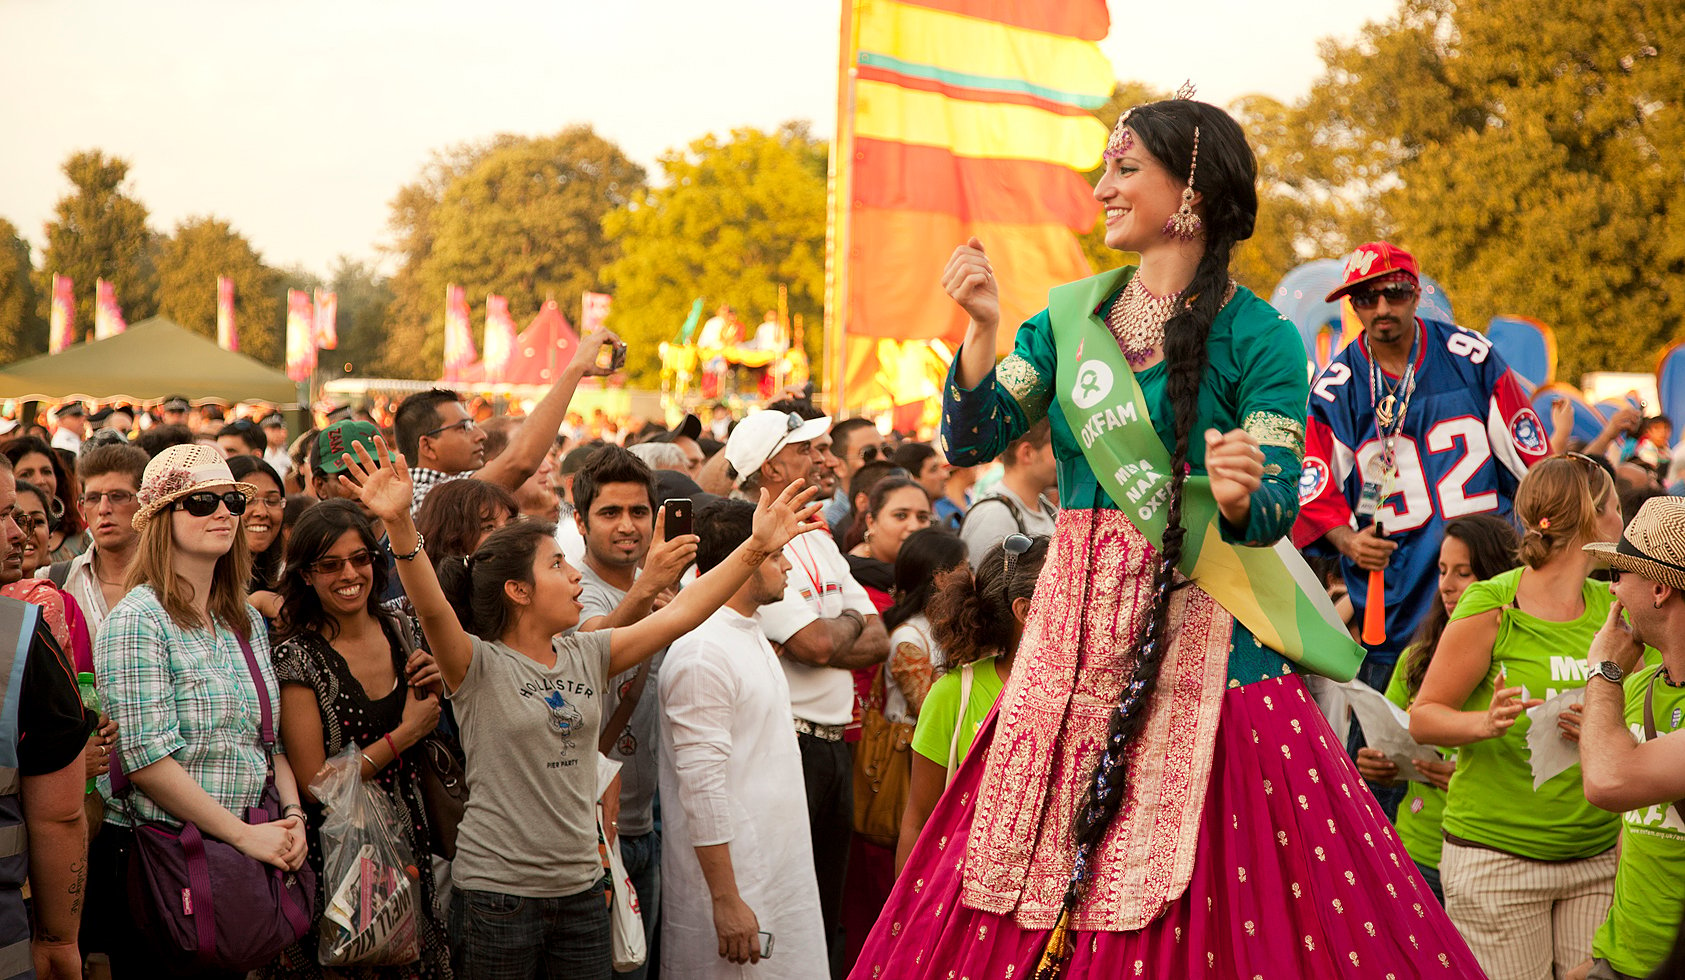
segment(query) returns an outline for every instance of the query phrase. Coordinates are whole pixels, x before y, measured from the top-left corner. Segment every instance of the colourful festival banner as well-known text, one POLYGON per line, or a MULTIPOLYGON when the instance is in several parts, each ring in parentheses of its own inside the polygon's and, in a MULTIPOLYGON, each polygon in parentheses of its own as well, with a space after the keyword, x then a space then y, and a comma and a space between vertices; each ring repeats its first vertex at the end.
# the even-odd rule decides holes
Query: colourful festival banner
POLYGON ((96 296, 94 340, 102 340, 123 333, 126 329, 126 324, 117 301, 114 284, 101 278, 96 280, 96 296))
POLYGON ((491 293, 486 300, 486 316, 482 356, 483 380, 492 383, 500 383, 508 370, 517 342, 516 326, 509 312, 507 298, 491 293))
POLYGON ((337 349, 338 344, 337 331, 337 293, 330 291, 315 290, 314 333, 314 345, 321 349, 337 349))
POLYGON ((314 322, 310 295, 301 290, 288 290, 288 307, 286 341, 286 373, 293 381, 301 383, 308 381, 318 365, 314 341, 314 322))
POLYGON ((70 277, 54 274, 52 278, 52 290, 50 320, 49 353, 57 354, 76 343, 73 282, 70 277))
POLYGON ((612 298, 609 294, 585 292, 582 295, 582 315, 580 325, 580 335, 584 337, 602 329, 610 310, 612 298))
POLYGON ((217 281, 217 341, 220 348, 237 353, 239 349, 237 331, 234 282, 229 278, 218 276, 217 281))
POLYGON ((951 250, 976 236, 1001 275, 1001 343, 1009 347, 1019 322, 1045 306, 1050 287, 1092 274, 1076 236, 1093 228, 1100 212, 1082 173, 1099 166, 1108 128, 1091 114, 1112 96, 1116 76, 1097 43, 1110 29, 1105 0, 1049 0, 1035 5, 992 0, 857 0, 845 5, 838 138, 834 145, 827 261, 827 305, 831 386, 843 388, 845 405, 883 400, 883 377, 901 377, 917 358, 881 348, 880 339, 909 344, 941 339, 957 347, 968 319, 939 286, 951 250))
POLYGON ((460 378, 463 371, 476 360, 477 356, 472 335, 469 306, 463 288, 455 285, 447 285, 444 338, 444 381, 454 381, 460 378))

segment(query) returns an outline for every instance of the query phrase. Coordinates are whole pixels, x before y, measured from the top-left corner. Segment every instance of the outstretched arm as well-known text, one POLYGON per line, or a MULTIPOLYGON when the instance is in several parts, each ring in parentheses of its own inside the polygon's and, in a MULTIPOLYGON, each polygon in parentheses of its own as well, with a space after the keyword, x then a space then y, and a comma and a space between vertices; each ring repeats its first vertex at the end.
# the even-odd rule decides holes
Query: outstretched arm
POLYGON ((475 474, 476 478, 516 490, 537 471, 564 421, 568 407, 580 381, 585 377, 609 375, 612 369, 597 367, 596 358, 602 344, 619 340, 614 334, 606 330, 600 330, 581 340, 570 363, 565 367, 550 390, 513 434, 507 448, 475 474))
POLYGON ((813 502, 818 487, 803 488, 804 481, 797 479, 774 500, 763 488, 754 517, 752 536, 726 559, 680 592, 674 601, 637 623, 612 631, 610 675, 617 674, 643 661, 707 619, 737 592, 765 559, 779 552, 787 542, 800 534, 827 527, 822 519, 815 518, 821 504, 813 502))
POLYGON ((472 644, 440 586, 432 562, 420 547, 421 541, 410 511, 414 488, 407 463, 402 454, 389 453, 383 438, 376 436, 376 454, 392 463, 383 466, 376 463, 361 443, 353 443, 353 452, 340 457, 348 470, 337 478, 347 493, 362 502, 374 516, 384 522, 404 589, 417 615, 448 689, 453 691, 463 682, 472 658, 472 644))

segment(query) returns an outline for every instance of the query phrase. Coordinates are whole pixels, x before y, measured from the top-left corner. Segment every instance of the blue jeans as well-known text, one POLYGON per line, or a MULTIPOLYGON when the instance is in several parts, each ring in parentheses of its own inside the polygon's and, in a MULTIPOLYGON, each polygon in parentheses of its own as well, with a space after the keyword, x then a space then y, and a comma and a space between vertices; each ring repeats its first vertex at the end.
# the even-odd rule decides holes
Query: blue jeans
MULTIPOLYGON (((1397 811, 1407 787, 1402 779, 1393 785, 1385 786, 1366 781, 1367 786, 1379 804, 1387 821, 1396 823, 1397 811)), ((1378 663, 1367 658, 1357 672, 1356 679, 1376 690, 1385 693, 1396 662, 1378 663)), ((1348 754, 1355 760, 1358 749, 1366 746, 1366 741, 1354 715, 1351 720, 1347 744, 1348 754)))
POLYGON ((455 974, 466 980, 611 980, 611 940, 606 883, 599 882, 579 894, 557 898, 529 898, 501 893, 457 889, 452 896, 449 929, 455 974))
POLYGON ((1431 868, 1418 862, 1414 862, 1419 872, 1442 907, 1444 906, 1444 895, 1439 872, 1437 868, 1431 868))
POLYGON ((661 839, 658 831, 646 835, 634 836, 621 835, 618 840, 623 863, 638 897, 647 946, 649 953, 643 965, 629 972, 616 972, 615 977, 639 980, 660 976, 658 964, 658 947, 661 888, 661 839))

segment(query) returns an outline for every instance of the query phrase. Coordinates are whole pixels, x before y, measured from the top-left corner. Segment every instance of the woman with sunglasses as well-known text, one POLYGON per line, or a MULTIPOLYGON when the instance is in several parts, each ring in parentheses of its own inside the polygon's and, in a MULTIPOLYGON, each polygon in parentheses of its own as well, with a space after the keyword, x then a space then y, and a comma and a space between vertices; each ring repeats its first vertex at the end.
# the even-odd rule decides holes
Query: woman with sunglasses
MULTIPOLYGON (((1442 635, 1411 712, 1411 735, 1420 743, 1459 749, 1457 770, 1450 780, 1443 818, 1444 846, 1439 867, 1447 910, 1489 977, 1502 980, 1560 975, 1590 957, 1593 935, 1612 901, 1619 817, 1587 802, 1578 763, 1535 786, 1528 739, 1533 722, 1525 712, 1561 691, 1584 687, 1587 650, 1607 617, 1612 598, 1606 584, 1587 577, 1594 563, 1582 544, 1619 541, 1622 527, 1618 496, 1605 469, 1581 454, 1548 458, 1531 469, 1518 488, 1514 510, 1523 530, 1519 553, 1523 567, 1468 586, 1442 635)), ((1578 714, 1563 713, 1555 736, 1578 741, 1578 714)))
MULTIPOLYGON (((327 500, 305 512, 289 540, 273 660, 280 689, 281 740, 300 780, 307 818, 310 862, 324 891, 334 885, 323 878, 320 830, 323 812, 307 785, 326 761, 353 744, 361 755, 361 777, 386 792, 420 874, 419 919, 422 957, 415 963, 398 967, 338 968, 335 976, 363 978, 435 978, 452 976, 443 925, 434 915, 435 879, 429 855, 429 829, 412 748, 434 730, 440 716, 439 672, 431 656, 421 650, 415 621, 386 611, 381 604, 388 574, 372 526, 352 500, 327 500)), ((325 977, 316 957, 317 941, 313 933, 290 948, 265 975, 313 980, 325 977)))
POLYGON ((1106 244, 1141 261, 1051 290, 1047 308, 1021 325, 1009 357, 995 363, 1005 287, 980 239, 955 249, 942 284, 971 320, 944 390, 943 437, 954 465, 983 463, 1046 418, 1062 505, 1008 687, 931 815, 853 972, 859 980, 939 980, 944 977, 1297 976, 1474 975, 1474 962, 1392 833, 1307 690, 1301 672, 1351 679, 1363 657, 1300 556, 1278 545, 1296 518, 1308 383, 1303 345, 1291 323, 1230 278, 1230 258, 1257 218, 1256 161, 1239 125, 1218 107, 1183 97, 1132 107, 1117 121, 1093 196, 1103 209, 1106 244))
POLYGON ((281 744, 267 750, 260 734, 261 702, 274 710, 279 698, 262 620, 246 600, 251 561, 238 523, 255 488, 235 481, 218 450, 190 444, 168 448, 147 463, 132 523, 140 536, 125 595, 104 619, 94 649, 103 707, 119 726, 115 755, 134 787, 125 800, 112 799, 108 776, 101 779, 106 824, 90 850, 91 886, 107 904, 100 919, 112 933, 108 945, 114 976, 154 976, 159 970, 158 951, 138 929, 126 887, 133 854, 133 819, 176 825, 192 820, 205 835, 229 844, 256 861, 293 871, 305 862, 306 840, 297 783, 281 744), (249 823, 240 816, 264 799, 271 771, 281 813, 269 822, 249 823))
POLYGON ((258 457, 247 455, 229 456, 229 468, 235 479, 251 483, 257 490, 241 520, 242 531, 252 558, 252 577, 248 586, 250 603, 264 615, 266 622, 273 621, 279 614, 281 599, 278 593, 284 556, 283 529, 285 502, 281 478, 270 465, 258 457))
POLYGON ((493 533, 464 562, 444 562, 436 575, 410 514, 413 484, 403 455, 376 469, 373 459, 388 459, 384 439, 377 439, 375 456, 356 443, 340 485, 386 525, 407 596, 416 609, 461 728, 469 797, 459 830, 450 921, 453 965, 459 974, 479 980, 522 980, 541 976, 607 980, 612 974, 609 918, 596 815, 601 697, 609 678, 634 667, 701 623, 731 597, 760 565, 796 535, 825 527, 800 479, 774 499, 762 490, 752 535, 731 557, 687 586, 673 601, 634 625, 578 634, 580 574, 566 563, 547 523, 520 519, 493 533))

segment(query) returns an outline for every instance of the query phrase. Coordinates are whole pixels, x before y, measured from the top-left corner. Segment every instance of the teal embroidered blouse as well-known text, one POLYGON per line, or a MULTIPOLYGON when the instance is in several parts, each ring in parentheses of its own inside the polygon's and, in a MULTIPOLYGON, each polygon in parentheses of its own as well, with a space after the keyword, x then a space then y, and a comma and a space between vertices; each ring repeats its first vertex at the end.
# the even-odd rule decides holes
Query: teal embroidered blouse
MULTIPOLYGON (((1267 547, 1289 533, 1297 514, 1309 377, 1305 350, 1295 327, 1267 303, 1242 286, 1238 288, 1212 324, 1207 345, 1209 364, 1200 388, 1198 416, 1190 438, 1188 461, 1194 473, 1204 473, 1204 430, 1243 428, 1257 440, 1265 453, 1265 470, 1244 529, 1220 520, 1220 532, 1229 543, 1267 547)), ((1055 396, 1058 380, 1051 318, 1045 309, 1019 327, 1013 351, 973 388, 961 388, 956 379, 957 355, 944 389, 943 434, 950 462, 963 467, 988 462, 1038 420, 1049 418, 1062 506, 1118 509, 1097 481, 1055 396)), ((1239 622, 1235 624, 1230 662, 1230 686, 1291 672, 1291 662, 1259 644, 1239 622)), ((1174 421, 1168 398, 1166 365, 1162 362, 1136 374, 1159 437, 1168 449, 1173 448, 1174 421)), ((1103 315, 1118 298, 1115 293, 1097 310, 1103 315)))

